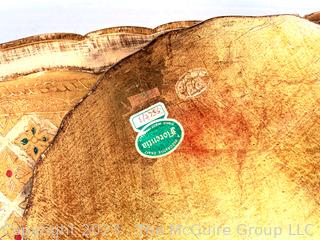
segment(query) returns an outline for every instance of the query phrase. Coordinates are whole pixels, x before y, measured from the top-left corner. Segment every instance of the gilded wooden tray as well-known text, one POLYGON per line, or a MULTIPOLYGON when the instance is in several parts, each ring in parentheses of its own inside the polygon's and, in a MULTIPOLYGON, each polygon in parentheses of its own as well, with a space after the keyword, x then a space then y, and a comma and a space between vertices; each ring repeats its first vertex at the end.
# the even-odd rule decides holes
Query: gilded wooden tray
MULTIPOLYGON (((320 236, 319 152, 320 146, 320 92, 319 75, 320 29, 319 25, 293 15, 261 17, 222 17, 209 20, 190 28, 169 32, 158 37, 146 47, 115 65, 102 76, 96 87, 64 119, 55 140, 46 152, 42 162, 37 165, 34 177, 34 184, 26 216, 28 229, 34 229, 44 226, 64 226, 70 230, 58 234, 61 239, 186 239, 238 240, 289 239, 295 234, 300 234, 299 239, 318 240, 320 236), (184 139, 177 149, 165 157, 149 159, 141 156, 136 149, 137 134, 130 124, 130 116, 161 101, 168 109, 168 117, 180 122, 184 129, 184 139)), ((50 238, 45 233, 28 238, 32 240, 50 238)))
POLYGON ((14 233, 11 226, 23 226, 24 222, 22 218, 26 204, 25 199, 29 195, 32 184, 31 178, 34 166, 55 135, 63 117, 87 94, 100 77, 102 72, 120 60, 140 49, 156 37, 168 31, 194 25, 198 21, 188 21, 165 24, 154 29, 138 27, 117 27, 93 32, 83 36, 75 34, 51 34, 36 36, 7 43, 0 45, 0 230, 0 239, 14 239, 15 235, 18 240, 20 235, 14 233))

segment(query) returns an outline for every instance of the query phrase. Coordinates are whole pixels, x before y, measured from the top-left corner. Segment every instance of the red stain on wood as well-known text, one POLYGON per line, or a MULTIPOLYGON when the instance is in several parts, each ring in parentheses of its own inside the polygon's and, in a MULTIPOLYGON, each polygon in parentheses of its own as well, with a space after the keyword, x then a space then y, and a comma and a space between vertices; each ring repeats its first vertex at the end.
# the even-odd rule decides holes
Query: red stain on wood
POLYGON ((233 155, 240 160, 245 158, 250 142, 251 133, 250 132, 250 126, 244 116, 231 105, 221 107, 216 105, 210 106, 206 106, 196 103, 192 109, 188 109, 187 114, 183 114, 179 119, 184 127, 185 135, 183 142, 179 149, 180 152, 191 154, 197 156, 205 155, 210 153, 210 156, 218 156, 222 154, 233 155))

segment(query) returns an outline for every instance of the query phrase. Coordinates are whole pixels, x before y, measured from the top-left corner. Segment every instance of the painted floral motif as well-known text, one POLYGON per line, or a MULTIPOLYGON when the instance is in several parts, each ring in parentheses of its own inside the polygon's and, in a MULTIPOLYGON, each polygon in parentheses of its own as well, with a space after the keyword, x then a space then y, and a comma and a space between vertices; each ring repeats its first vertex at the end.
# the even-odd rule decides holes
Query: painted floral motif
POLYGON ((26 221, 22 218, 19 216, 15 214, 12 214, 8 220, 6 225, 1 229, 0 238, 0 240, 24 240, 23 235, 22 231, 23 231, 25 224, 26 226, 26 221))
MULTIPOLYGON (((13 201, 16 199, 23 188, 28 182, 32 175, 32 168, 19 159, 15 154, 8 149, 3 150, 5 151, 0 152, 0 191, 8 200, 13 201)), ((1 210, 0 212, 0 223, 1 221, 1 210)), ((0 200, 1 202, 1 197, 0 200)))
POLYGON ((52 141, 53 137, 53 135, 49 133, 48 132, 47 130, 43 129, 37 124, 33 122, 30 122, 28 126, 27 128, 26 126, 25 132, 22 133, 16 138, 15 143, 23 148, 27 153, 30 156, 35 160, 38 160, 40 156, 48 146, 51 141, 52 141))

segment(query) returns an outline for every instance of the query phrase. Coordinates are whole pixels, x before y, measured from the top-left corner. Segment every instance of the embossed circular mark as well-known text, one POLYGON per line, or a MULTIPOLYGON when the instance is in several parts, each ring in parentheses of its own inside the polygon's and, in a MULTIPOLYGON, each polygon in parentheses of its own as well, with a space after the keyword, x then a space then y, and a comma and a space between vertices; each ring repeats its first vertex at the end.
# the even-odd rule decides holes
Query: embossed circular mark
POLYGON ((192 69, 180 77, 180 78, 177 82, 175 88, 177 94, 179 98, 186 100, 187 99, 193 98, 203 93, 207 88, 208 81, 210 78, 206 69, 192 69))

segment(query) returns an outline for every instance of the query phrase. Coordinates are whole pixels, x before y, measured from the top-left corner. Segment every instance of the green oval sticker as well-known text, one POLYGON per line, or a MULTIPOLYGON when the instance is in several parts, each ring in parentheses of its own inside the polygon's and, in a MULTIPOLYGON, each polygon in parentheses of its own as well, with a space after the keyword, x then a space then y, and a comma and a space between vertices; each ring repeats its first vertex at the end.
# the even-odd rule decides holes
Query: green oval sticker
POLYGON ((182 125, 177 121, 173 119, 161 119, 153 122, 144 127, 138 135, 136 139, 136 147, 138 152, 143 156, 149 158, 157 158, 165 156, 173 152, 179 145, 183 141, 184 131, 182 125))

